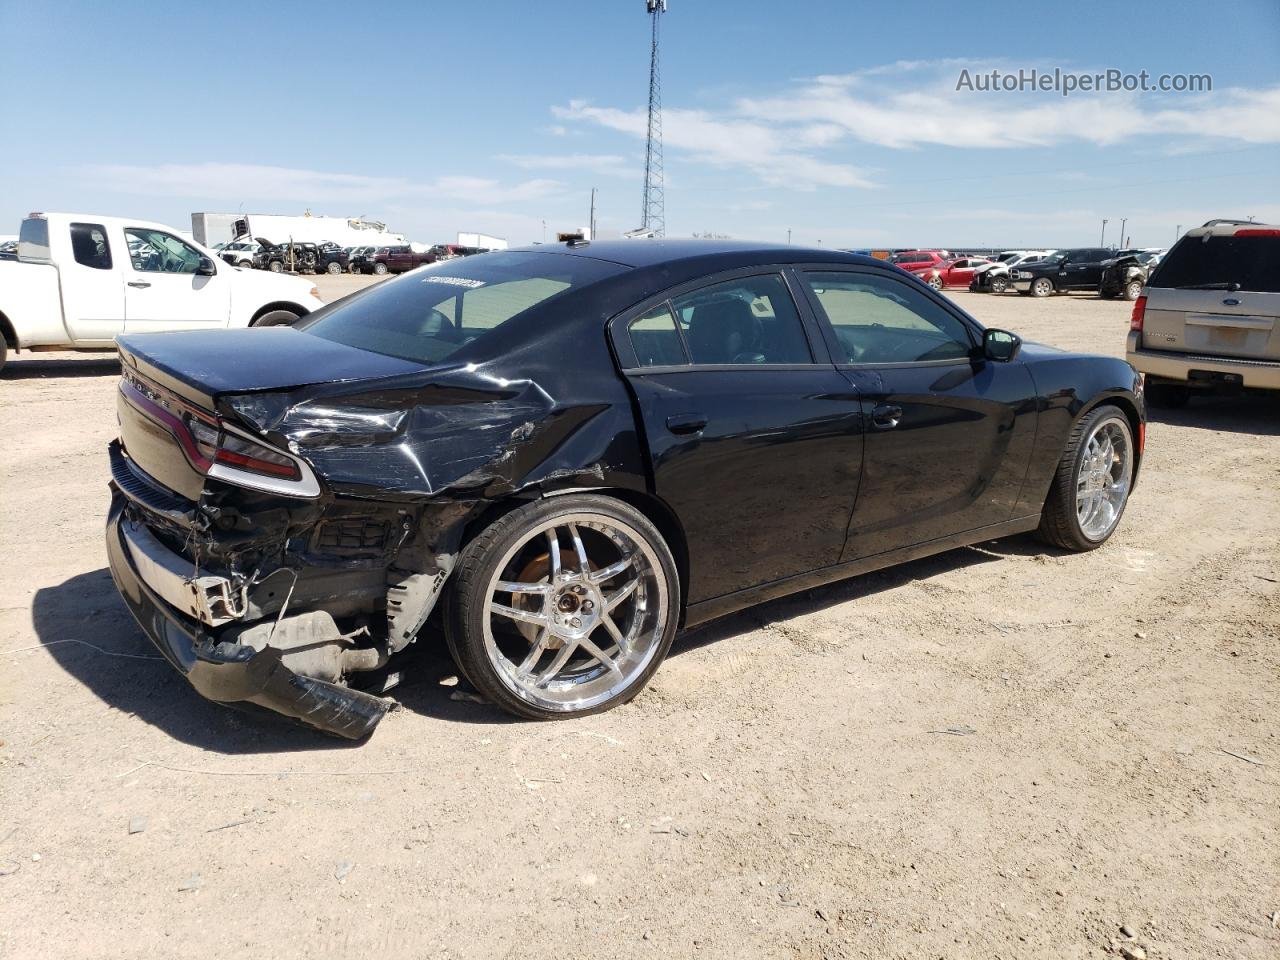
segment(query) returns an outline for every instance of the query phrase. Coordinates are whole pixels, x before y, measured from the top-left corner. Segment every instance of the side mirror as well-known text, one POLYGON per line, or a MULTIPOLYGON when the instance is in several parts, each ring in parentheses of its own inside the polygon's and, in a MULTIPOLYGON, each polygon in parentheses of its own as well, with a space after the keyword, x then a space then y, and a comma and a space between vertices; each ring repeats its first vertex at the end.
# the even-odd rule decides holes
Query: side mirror
POLYGON ((983 355, 989 360, 997 362, 1008 362, 1013 360, 1019 352, 1022 342, 1018 336, 1007 331, 992 328, 985 330, 983 340, 983 355))
POLYGON ((196 275, 205 277, 214 276, 216 272, 215 267, 212 260, 206 256, 202 256, 196 271, 196 275))

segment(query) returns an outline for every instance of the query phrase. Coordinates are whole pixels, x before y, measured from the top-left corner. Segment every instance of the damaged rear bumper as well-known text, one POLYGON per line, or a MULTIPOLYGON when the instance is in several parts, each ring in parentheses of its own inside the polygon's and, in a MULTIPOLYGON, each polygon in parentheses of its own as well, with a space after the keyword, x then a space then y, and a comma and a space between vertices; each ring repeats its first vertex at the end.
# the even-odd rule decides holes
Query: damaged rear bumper
POLYGON ((223 703, 250 703, 287 716, 323 731, 351 739, 359 739, 369 734, 390 708, 392 702, 340 685, 296 674, 282 663, 280 651, 271 647, 262 650, 219 640, 209 629, 165 600, 146 583, 125 542, 122 524, 127 499, 115 489, 106 528, 106 546, 112 575, 118 590, 141 627, 165 657, 204 698, 223 703))

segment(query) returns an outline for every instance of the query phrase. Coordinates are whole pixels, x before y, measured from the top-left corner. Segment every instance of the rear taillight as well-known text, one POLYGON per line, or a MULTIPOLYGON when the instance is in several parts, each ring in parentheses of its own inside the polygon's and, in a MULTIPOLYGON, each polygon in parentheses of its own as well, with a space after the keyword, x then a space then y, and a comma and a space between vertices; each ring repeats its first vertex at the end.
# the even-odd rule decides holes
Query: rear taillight
POLYGON ((1143 295, 1137 298, 1132 309, 1130 324, 1130 330, 1140 332, 1143 330, 1147 300, 1147 296, 1143 295))
POLYGON ((227 465, 236 469, 296 481, 302 477, 295 461, 291 458, 234 434, 224 433, 213 456, 214 462, 227 465))

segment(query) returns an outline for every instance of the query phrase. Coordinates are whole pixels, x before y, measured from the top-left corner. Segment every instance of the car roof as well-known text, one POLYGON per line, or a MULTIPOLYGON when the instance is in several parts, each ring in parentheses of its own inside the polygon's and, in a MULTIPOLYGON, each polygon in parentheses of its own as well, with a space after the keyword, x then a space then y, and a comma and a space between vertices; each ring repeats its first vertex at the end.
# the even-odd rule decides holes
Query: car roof
POLYGON ((1226 219, 1214 219, 1199 227, 1194 227, 1185 231, 1184 236, 1234 236, 1239 230, 1261 230, 1280 231, 1280 225, 1261 223, 1246 220, 1226 219))
POLYGON ((668 263, 695 261, 706 258, 722 261, 736 254, 742 257, 744 264, 768 263, 833 262, 882 265, 882 262, 867 256, 830 249, 741 241, 690 239, 635 239, 627 240, 544 244, 513 248, 510 252, 568 254, 606 261, 634 268, 650 267, 668 263))

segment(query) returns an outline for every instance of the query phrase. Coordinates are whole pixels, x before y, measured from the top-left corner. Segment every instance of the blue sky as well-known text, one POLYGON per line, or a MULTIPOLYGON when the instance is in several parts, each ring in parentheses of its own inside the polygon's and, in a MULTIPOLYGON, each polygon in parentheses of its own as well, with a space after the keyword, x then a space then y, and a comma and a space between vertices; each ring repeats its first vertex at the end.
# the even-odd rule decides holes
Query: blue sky
MULTIPOLYGON (((1168 244, 1177 225, 1246 214, 1280 222, 1280 1, 1118 3, 889 3, 672 0, 662 26, 668 234, 702 233, 833 246, 1086 244, 1098 241, 1103 216, 1115 242, 1122 217, 1136 246, 1168 244), (1068 70, 1211 74, 1214 90, 1205 94, 984 93, 954 90, 960 71, 1068 70)), ((623 231, 639 224, 648 56, 647 20, 641 0, 487 0, 483 3, 283 2, 242 4, 54 3, 0 0, 0 233, 11 233, 29 209, 56 209, 136 215, 186 228, 193 210, 367 215, 429 243, 473 229, 524 242, 586 222, 591 186, 599 188, 599 226, 623 231)))

